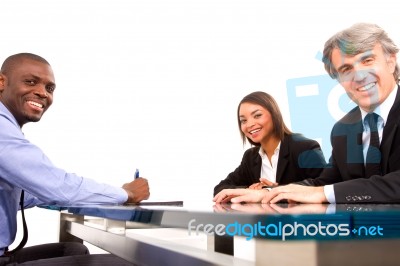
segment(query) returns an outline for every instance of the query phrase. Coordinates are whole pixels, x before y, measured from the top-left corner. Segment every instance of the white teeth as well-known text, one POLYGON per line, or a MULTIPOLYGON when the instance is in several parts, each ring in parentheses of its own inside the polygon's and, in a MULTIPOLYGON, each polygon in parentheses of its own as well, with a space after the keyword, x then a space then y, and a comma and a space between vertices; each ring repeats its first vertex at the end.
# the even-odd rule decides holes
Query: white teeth
POLYGON ((32 101, 28 101, 28 103, 37 107, 42 108, 43 108, 43 105, 40 104, 32 101))
POLYGON ((259 129, 255 129, 257 130, 250 131, 250 135, 251 134, 255 133, 261 130, 259 129))
POLYGON ((374 86, 375 86, 376 83, 370 83, 368 84, 363 87, 358 88, 359 91, 367 91, 374 86))

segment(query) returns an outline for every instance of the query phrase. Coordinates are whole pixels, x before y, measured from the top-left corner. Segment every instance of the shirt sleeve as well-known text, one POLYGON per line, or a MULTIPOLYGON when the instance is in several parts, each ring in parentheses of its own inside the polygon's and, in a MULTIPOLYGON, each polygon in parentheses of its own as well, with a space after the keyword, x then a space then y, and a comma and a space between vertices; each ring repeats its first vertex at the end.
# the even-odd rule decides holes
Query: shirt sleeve
POLYGON ((336 203, 334 191, 334 186, 332 185, 325 185, 324 188, 324 192, 326 199, 327 197, 328 202, 332 204, 335 203, 336 203))
POLYGON ((30 194, 27 203, 30 205, 40 202, 47 204, 59 204, 63 205, 84 204, 120 204, 126 202, 128 195, 123 188, 100 183, 92 179, 84 178, 73 173, 69 173, 53 165, 46 155, 36 146, 26 140, 20 129, 7 120, 1 119, 0 124, 0 178, 6 181, 12 187, 18 187, 30 194))
POLYGON ((45 204, 36 197, 26 192, 24 194, 24 208, 30 208, 41 204, 45 204))

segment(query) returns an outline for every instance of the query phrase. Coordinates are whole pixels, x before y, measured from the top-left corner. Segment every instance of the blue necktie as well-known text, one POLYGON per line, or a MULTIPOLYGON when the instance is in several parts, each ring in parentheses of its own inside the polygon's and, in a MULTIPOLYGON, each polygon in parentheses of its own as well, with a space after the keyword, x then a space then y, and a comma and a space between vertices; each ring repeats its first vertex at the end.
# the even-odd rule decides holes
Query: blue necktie
POLYGON ((378 115, 375 113, 370 113, 366 115, 365 120, 369 125, 370 131, 370 143, 367 151, 365 169, 365 173, 367 178, 373 175, 381 175, 381 168, 380 164, 381 160, 381 153, 379 149, 380 147, 379 139, 379 135, 377 127, 378 115))

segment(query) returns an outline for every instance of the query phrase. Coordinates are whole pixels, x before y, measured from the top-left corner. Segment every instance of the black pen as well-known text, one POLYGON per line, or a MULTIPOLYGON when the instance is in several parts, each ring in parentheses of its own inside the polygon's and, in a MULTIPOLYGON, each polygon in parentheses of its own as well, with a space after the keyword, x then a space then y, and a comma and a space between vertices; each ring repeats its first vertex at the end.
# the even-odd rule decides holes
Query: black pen
POLYGON ((139 169, 136 169, 135 174, 134 178, 135 176, 135 179, 139 178, 139 169))

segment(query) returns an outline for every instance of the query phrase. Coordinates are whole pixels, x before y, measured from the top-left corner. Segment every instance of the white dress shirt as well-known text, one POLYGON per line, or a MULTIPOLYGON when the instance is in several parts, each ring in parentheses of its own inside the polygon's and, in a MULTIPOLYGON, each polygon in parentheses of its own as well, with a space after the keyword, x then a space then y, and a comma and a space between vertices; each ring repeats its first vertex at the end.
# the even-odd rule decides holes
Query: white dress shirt
POLYGON ((279 143, 275 149, 270 161, 268 157, 262 148, 263 147, 260 147, 259 154, 261 156, 262 162, 260 177, 267 179, 272 182, 276 183, 276 176, 278 161, 280 149, 281 142, 279 142, 279 143))

